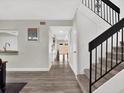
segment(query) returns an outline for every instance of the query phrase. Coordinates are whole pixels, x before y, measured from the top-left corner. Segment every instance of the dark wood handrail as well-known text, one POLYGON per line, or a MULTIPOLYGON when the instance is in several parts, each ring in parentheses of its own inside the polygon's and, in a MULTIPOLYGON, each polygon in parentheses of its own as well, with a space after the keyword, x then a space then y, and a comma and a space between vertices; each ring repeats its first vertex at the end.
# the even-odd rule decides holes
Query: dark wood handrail
POLYGON ((124 27, 124 18, 110 28, 104 32, 96 38, 89 43, 89 51, 91 51, 102 43, 114 34, 124 27))
POLYGON ((109 0, 102 0, 102 1, 114 10, 118 13, 120 14, 120 8, 113 3, 109 0))

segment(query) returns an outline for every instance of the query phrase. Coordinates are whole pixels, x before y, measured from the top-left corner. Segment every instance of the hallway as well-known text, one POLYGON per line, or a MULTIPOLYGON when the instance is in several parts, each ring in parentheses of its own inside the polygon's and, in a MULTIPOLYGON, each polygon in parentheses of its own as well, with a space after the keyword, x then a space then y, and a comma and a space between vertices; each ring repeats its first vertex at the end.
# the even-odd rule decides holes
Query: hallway
POLYGON ((7 75, 7 82, 27 82, 27 84, 22 90, 20 93, 82 93, 80 88, 77 82, 73 72, 69 65, 70 64, 61 64, 61 65, 57 63, 55 63, 51 68, 49 72, 8 72, 7 75))

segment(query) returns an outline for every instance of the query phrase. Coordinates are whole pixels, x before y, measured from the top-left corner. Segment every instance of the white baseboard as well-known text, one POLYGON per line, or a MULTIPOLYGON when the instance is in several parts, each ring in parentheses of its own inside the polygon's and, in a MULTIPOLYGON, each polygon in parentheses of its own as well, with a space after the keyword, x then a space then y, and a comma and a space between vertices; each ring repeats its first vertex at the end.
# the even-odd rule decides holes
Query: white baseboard
POLYGON ((49 71, 49 68, 6 68, 7 71, 49 71))
POLYGON ((76 77, 78 74, 73 68, 71 64, 69 63, 70 66, 76 77))
POLYGON ((51 69, 52 65, 53 62, 49 62, 49 71, 51 69))

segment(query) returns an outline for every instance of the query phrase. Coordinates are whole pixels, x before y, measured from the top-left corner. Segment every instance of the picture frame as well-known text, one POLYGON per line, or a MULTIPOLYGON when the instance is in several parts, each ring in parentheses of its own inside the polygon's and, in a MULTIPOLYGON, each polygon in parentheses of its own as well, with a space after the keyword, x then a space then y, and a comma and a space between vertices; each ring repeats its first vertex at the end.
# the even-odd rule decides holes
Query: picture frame
POLYGON ((28 41, 38 41, 39 37, 38 36, 38 31, 39 33, 38 28, 28 28, 28 41))

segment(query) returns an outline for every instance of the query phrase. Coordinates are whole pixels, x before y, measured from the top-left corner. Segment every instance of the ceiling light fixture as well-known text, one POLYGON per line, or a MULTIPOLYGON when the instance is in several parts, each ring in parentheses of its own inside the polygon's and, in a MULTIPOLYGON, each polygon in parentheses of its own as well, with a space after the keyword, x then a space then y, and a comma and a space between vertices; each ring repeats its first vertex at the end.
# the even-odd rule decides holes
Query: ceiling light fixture
POLYGON ((61 30, 58 32, 63 33, 63 31, 61 30))

